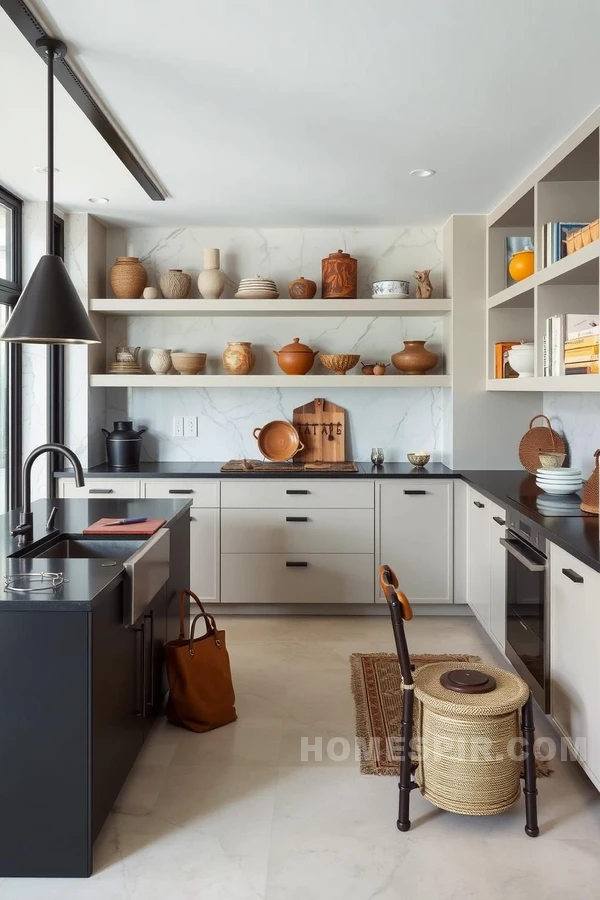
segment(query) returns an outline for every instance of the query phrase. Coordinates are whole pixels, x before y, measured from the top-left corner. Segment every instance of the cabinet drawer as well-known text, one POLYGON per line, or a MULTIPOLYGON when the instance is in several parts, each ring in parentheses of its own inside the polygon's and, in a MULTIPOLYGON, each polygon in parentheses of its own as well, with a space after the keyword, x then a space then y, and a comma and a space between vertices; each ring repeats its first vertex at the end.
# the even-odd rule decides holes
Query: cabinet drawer
POLYGON ((330 509, 293 509, 223 509, 221 513, 221 545, 223 553, 374 553, 374 514, 373 510, 353 509, 344 510, 330 509))
POLYGON ((192 507, 203 508, 215 508, 219 506, 219 483, 200 480, 181 480, 171 479, 167 480, 151 479, 142 482, 142 494, 145 498, 164 499, 186 499, 192 501, 192 507))
POLYGON ((374 603, 374 556, 370 554, 323 554, 232 554, 222 557, 221 586, 223 603, 250 603, 254 604, 275 603, 283 604, 332 603, 374 603))
POLYGON ((288 508, 311 509, 324 508, 335 509, 358 508, 370 509, 374 508, 374 482, 352 482, 347 480, 333 481, 314 481, 299 479, 279 481, 267 480, 247 482, 224 480, 221 485, 221 504, 223 508, 288 508))
POLYGON ((75 485, 74 479, 66 478, 60 478, 59 494, 61 498, 93 498, 98 497, 136 499, 140 497, 140 483, 138 479, 123 478, 111 480, 107 479, 89 478, 83 487, 79 488, 75 485))

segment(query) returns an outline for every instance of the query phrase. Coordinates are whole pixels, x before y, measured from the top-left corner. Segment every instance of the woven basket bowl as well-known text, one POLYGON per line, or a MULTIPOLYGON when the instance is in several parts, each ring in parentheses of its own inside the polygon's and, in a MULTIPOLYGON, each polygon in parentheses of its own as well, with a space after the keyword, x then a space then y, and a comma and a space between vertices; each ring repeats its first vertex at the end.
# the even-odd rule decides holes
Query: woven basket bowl
POLYGON ((145 269, 138 257, 118 257, 115 264, 111 267, 109 278, 112 291, 117 299, 139 299, 147 283, 147 274, 145 269))
POLYGON ((197 353, 175 352, 171 354, 172 364, 176 371, 183 375, 194 375, 199 373, 205 366, 207 357, 207 353, 197 353))
POLYGON ((595 466, 591 476, 585 484, 583 490, 581 507, 582 511, 590 513, 599 516, 600 471, 599 473, 600 454, 600 450, 596 450, 595 455, 595 466))
POLYGON ((552 429, 548 418, 541 413, 531 419, 529 429, 523 437, 519 445, 519 459, 524 468, 531 474, 535 474, 540 466, 540 454, 549 453, 566 453, 567 448, 563 437, 552 429), (546 426, 531 427, 537 418, 545 419, 546 426))
POLYGON ((321 354, 320 359, 324 367, 338 375, 345 375, 347 371, 351 369, 357 365, 360 359, 360 355, 350 354, 321 354))

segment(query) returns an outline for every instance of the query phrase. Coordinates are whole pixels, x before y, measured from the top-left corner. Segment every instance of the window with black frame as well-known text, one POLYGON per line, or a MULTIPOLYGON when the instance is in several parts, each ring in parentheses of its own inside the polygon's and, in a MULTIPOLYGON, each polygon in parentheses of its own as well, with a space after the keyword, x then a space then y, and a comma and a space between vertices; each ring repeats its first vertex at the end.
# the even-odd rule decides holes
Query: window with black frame
MULTIPOLYGON (((21 345, 0 343, 0 509, 1 513, 20 504, 18 471, 20 467, 21 447, 21 345)), ((4 327, 22 291, 21 245, 22 223, 22 202, 16 197, 0 187, 0 331, 4 327)))

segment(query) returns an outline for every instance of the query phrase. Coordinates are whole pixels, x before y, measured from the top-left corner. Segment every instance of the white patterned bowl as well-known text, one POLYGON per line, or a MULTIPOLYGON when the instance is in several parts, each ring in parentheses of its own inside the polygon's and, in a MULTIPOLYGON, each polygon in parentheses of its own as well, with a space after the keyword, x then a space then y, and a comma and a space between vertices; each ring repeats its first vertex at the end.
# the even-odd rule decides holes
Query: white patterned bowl
POLYGON ((398 299, 408 297, 409 293, 409 282, 401 280, 385 280, 372 283, 373 299, 398 299))

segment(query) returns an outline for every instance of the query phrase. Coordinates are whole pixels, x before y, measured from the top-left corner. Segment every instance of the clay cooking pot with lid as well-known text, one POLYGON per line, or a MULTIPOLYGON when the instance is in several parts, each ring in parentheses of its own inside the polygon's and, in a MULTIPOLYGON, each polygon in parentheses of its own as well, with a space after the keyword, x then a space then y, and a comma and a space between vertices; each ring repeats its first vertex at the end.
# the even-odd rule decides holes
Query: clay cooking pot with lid
POLYGON ((315 358, 319 351, 312 351, 310 347, 301 343, 296 336, 293 342, 283 347, 278 351, 273 351, 277 358, 279 366, 285 374, 294 375, 302 375, 306 374, 311 370, 315 358))

